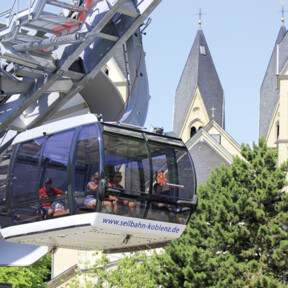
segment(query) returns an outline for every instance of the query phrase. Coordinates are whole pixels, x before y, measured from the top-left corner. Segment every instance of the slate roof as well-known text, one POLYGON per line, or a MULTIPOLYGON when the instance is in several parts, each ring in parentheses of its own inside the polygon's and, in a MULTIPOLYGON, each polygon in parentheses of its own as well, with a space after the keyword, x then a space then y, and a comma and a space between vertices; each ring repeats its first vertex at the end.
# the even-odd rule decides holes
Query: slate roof
POLYGON ((202 29, 199 29, 197 33, 181 77, 175 94, 174 105, 173 130, 177 135, 179 135, 184 121, 193 98, 195 91, 198 86, 208 114, 211 118, 211 109, 214 105, 215 109, 216 107, 214 120, 224 129, 224 93, 215 67, 202 29), (205 48, 205 55, 200 53, 200 46, 205 48))
POLYGON ((260 90, 260 95, 259 118, 259 136, 263 136, 266 137, 268 132, 269 126, 272 119, 273 113, 279 97, 279 91, 277 88, 277 73, 280 73, 286 63, 288 59, 288 38, 286 29, 283 25, 279 31, 273 50, 260 90), (278 47, 278 55, 279 59, 278 66, 278 71, 276 71, 277 67, 277 45, 278 47))
POLYGON ((204 183, 209 178, 210 172, 218 166, 223 163, 227 166, 231 165, 234 155, 242 158, 241 153, 241 149, 238 143, 222 128, 212 119, 204 128, 199 130, 195 135, 186 142, 186 145, 192 157, 195 167, 197 179, 197 184, 204 183), (215 128, 218 134, 210 134, 211 128, 215 133, 215 128), (223 147, 222 143, 226 143, 223 147))
POLYGON ((210 172, 223 163, 227 166, 229 167, 230 165, 222 156, 221 158, 221 154, 216 152, 214 148, 204 141, 200 142, 197 142, 189 151, 192 157, 194 164, 196 172, 197 180, 197 184, 206 183, 206 182, 210 175, 210 172))

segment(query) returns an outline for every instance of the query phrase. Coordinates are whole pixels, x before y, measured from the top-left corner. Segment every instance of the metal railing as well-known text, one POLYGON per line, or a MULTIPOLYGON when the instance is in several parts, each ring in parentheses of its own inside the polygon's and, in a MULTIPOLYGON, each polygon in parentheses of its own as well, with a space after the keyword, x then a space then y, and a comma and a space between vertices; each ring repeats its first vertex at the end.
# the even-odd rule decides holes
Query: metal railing
POLYGON ((14 0, 14 1, 11 8, 8 10, 0 13, 0 24, 3 24, 0 26, 0 30, 4 28, 9 26, 10 25, 12 20, 15 15, 18 17, 19 13, 29 9, 29 15, 35 1, 38 1, 36 0, 14 0))

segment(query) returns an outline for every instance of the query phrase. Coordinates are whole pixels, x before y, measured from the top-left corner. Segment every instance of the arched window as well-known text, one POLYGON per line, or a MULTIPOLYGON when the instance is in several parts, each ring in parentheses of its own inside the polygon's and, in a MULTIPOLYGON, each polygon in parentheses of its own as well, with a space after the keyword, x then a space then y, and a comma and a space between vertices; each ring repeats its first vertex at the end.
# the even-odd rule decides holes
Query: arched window
POLYGON ((276 139, 278 140, 279 139, 279 135, 280 129, 279 121, 277 121, 276 126, 276 139))
POLYGON ((190 137, 193 137, 196 133, 197 131, 195 127, 193 126, 192 125, 190 132, 190 137))

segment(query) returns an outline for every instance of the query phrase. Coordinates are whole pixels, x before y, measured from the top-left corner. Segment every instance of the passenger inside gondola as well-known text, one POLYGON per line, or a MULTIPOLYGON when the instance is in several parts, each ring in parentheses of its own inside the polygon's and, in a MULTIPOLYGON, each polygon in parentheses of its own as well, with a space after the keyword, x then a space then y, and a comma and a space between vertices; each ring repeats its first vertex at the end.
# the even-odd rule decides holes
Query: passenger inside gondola
MULTIPOLYGON (((65 205, 64 201, 60 200, 56 201, 54 201, 46 202, 42 203, 41 212, 44 219, 48 219, 53 217, 56 214, 65 211, 65 205)), ((52 179, 50 178, 46 178, 44 182, 44 186, 39 190, 40 198, 40 199, 45 200, 51 198, 60 196, 66 193, 67 192, 62 191, 59 189, 52 187, 52 179)))
MULTIPOLYGON (((87 191, 97 191, 98 187, 98 172, 96 172, 92 177, 91 181, 87 183, 87 191)), ((87 208, 94 209, 95 209, 97 201, 96 199, 96 195, 95 194, 93 195, 87 195, 85 201, 84 200, 84 204, 87 208)))
MULTIPOLYGON (((170 205, 163 203, 155 202, 151 202, 152 208, 153 210, 162 209, 160 210, 165 210, 171 212, 173 211, 173 207, 170 205)), ((153 198, 156 199, 162 200, 166 198, 162 195, 162 187, 159 183, 155 183, 154 186, 154 190, 155 194, 153 194, 153 198)))
MULTIPOLYGON (((130 208, 129 209, 130 216, 134 217, 135 213, 136 205, 136 203, 131 201, 125 200, 120 199, 118 196, 109 195, 109 200, 113 203, 114 209, 113 207, 114 213, 114 214, 118 214, 123 211, 120 210, 127 208, 126 207, 130 208)), ((120 183, 122 180, 122 176, 121 172, 115 172, 112 178, 112 181, 107 185, 110 187, 124 189, 122 185, 120 183)))
MULTIPOLYGON (((99 174, 100 173, 96 172, 95 173, 92 177, 91 181, 87 184, 87 191, 97 191, 98 187, 99 174)), ((92 194, 94 195, 87 195, 85 200, 84 203, 85 206, 90 209, 95 209, 97 202, 97 194, 92 194)), ((103 201, 102 203, 102 207, 104 206, 109 207, 112 211, 112 205, 111 201, 103 201)))

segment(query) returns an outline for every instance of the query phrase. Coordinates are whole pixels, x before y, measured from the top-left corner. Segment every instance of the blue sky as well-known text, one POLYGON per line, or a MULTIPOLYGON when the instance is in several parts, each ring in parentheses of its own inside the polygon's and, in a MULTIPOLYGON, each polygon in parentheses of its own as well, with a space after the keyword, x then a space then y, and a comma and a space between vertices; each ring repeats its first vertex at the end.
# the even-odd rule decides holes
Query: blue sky
MULTIPOLYGON (((258 139, 258 121, 259 91, 272 51, 278 32, 281 26, 281 2, 273 0, 258 0, 254 1, 248 0, 237 1, 225 0, 163 0, 151 15, 152 22, 146 30, 147 35, 143 36, 144 49, 146 53, 146 62, 149 80, 151 98, 148 115, 145 126, 149 129, 151 125, 158 127, 162 127, 167 131, 172 131, 172 123, 174 99, 174 95, 195 36, 199 28, 198 21, 199 8, 202 8, 202 29, 205 36, 225 94, 225 104, 226 130, 239 144, 244 143, 250 144, 258 139)), ((2 3, 0 12, 8 10, 14 1, 10 0, 2 3)))
POLYGON ((199 28, 198 19, 199 7, 202 11, 202 28, 224 91, 225 99, 225 125, 226 130, 236 142, 250 144, 258 139, 258 120, 259 94, 261 86, 278 32, 282 24, 280 11, 282 7, 280 1, 270 0, 259 1, 244 0, 240 1, 222 0, 205 0, 201 1, 189 0, 163 0, 151 15, 152 21, 143 40, 146 57, 146 63, 148 72, 151 98, 148 117, 146 123, 148 129, 151 123, 155 126, 162 126, 167 130, 172 130, 174 95, 195 36, 199 28))

